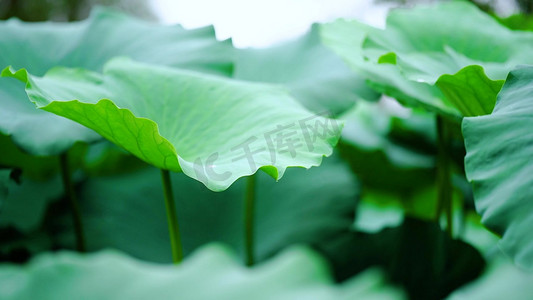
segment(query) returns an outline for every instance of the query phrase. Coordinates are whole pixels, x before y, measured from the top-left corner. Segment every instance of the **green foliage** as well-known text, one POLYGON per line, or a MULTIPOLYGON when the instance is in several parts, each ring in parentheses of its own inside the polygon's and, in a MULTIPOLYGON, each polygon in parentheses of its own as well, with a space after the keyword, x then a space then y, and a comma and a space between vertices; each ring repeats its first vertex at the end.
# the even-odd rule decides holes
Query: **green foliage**
POLYGON ((235 64, 235 71, 234 76, 239 79, 254 81, 282 84, 288 87, 292 95, 308 109, 319 114, 327 112, 332 114, 338 115, 353 106, 358 99, 373 100, 378 99, 380 95, 367 86, 364 78, 353 72, 330 50, 320 43, 319 24, 314 24, 309 32, 296 40, 266 49, 245 49, 239 50, 235 64))
MULTIPOLYGON (((216 42, 213 28, 209 27, 193 30, 186 30, 178 26, 161 26, 143 21, 109 10, 100 8, 93 11, 90 18, 84 21, 66 24, 56 23, 24 23, 14 19, 0 23, 0 46, 2 50, 0 57, 0 68, 11 66, 17 69, 25 68, 33 75, 42 76, 52 67, 60 66, 100 71, 108 60, 117 56, 125 56, 143 62, 195 70, 228 76, 232 74, 233 51, 230 41, 216 42)), ((67 151, 76 141, 91 142, 101 138, 91 130, 63 118, 38 110, 26 100, 23 84, 18 84, 7 78, 0 78, 0 133, 10 135, 16 144, 26 151, 35 155, 54 155, 67 151)))
POLYGON ((477 277, 484 268, 484 261, 479 252, 470 245, 460 240, 452 239, 444 232, 435 223, 407 217, 399 226, 384 229, 377 233, 371 234, 353 231, 338 235, 316 247, 331 258, 337 278, 345 279, 371 266, 380 266, 386 269, 392 281, 402 284, 406 289, 411 299, 440 299, 464 283, 477 277))
POLYGON ((17 182, 9 177, 4 179, 3 183, 5 190, 5 196, 0 198, 0 203, 1 207, 0 214, 0 227, 13 226, 24 232, 34 230, 39 227, 46 208, 49 203, 59 198, 63 194, 63 190, 59 176, 55 176, 47 181, 37 181, 21 176, 17 182))
POLYGON ((345 121, 345 127, 343 131, 339 148, 358 176, 365 188, 397 192, 401 194, 408 194, 412 192, 434 182, 435 148, 433 137, 426 135, 435 127, 432 117, 424 114, 413 114, 407 117, 400 116, 398 110, 403 109, 386 100, 376 103, 359 102, 355 108, 340 117, 345 121), (407 131, 408 141, 399 137, 401 129, 407 131), (402 122, 407 119, 411 120, 411 124, 405 122, 402 128, 402 122), (411 183, 416 179, 417 185, 411 183), (388 174, 384 178, 383 174, 388 174))
POLYGON ((503 80, 507 74, 516 64, 533 63, 530 53, 533 49, 533 34, 509 30, 471 4, 459 1, 424 7, 418 7, 411 9, 398 9, 391 12, 387 19, 387 26, 384 30, 371 27, 355 21, 340 20, 322 27, 322 35, 324 43, 345 59, 350 66, 361 73, 371 81, 374 88, 387 94, 410 106, 421 106, 431 111, 454 117, 467 116, 483 112, 489 113, 503 80), (478 110, 479 105, 485 109, 478 110))
POLYGON ((503 25, 504 25, 509 28, 515 30, 527 30, 531 31, 533 28, 533 19, 531 15, 521 14, 517 14, 502 18, 501 18, 497 16, 494 17, 503 25))
POLYGON ((500 22, 466 2, 457 1, 391 11, 385 30, 342 19, 330 24, 315 24, 301 38, 265 49, 234 49, 229 41, 216 41, 212 27, 191 30, 145 22, 101 8, 93 12, 88 20, 74 23, 26 23, 15 20, 0 23, 0 183, 0 262, 0 288, 0 299, 48 299, 65 298, 132 299, 163 298, 242 299, 442 299, 530 298, 533 262, 530 199, 533 194, 532 140, 533 66, 514 67, 532 63, 533 33, 508 28, 528 28, 525 15, 500 22), (84 239, 88 254, 54 251, 78 248, 84 239), (178 172, 164 178, 162 188, 158 168, 178 172), (186 256, 181 266, 164 265, 177 261, 179 249, 186 256), (527 271, 518 271, 502 254, 527 271), (227 246, 204 246, 215 241, 227 246))
POLYGON ((24 69, 16 72, 6 68, 1 76, 11 76, 25 82, 29 98, 40 108, 75 121, 94 130, 109 140, 147 162, 159 168, 175 171, 182 171, 187 175, 202 182, 213 191, 226 190, 237 178, 255 173, 260 168, 277 180, 282 177, 287 167, 292 166, 310 167, 319 165, 324 155, 330 155, 340 133, 342 123, 312 114, 305 110, 282 89, 272 86, 242 82, 193 72, 138 63, 124 59, 115 59, 105 65, 103 75, 78 69, 54 69, 41 78, 29 75, 24 69))
POLYGON ((377 299, 404 299, 403 294, 395 289, 384 285, 382 274, 377 270, 368 271, 339 287, 333 286, 329 274, 327 264, 320 256, 306 248, 298 247, 289 249, 271 261, 252 271, 245 269, 236 262, 230 251, 218 245, 210 245, 200 250, 181 267, 158 265, 137 261, 116 251, 108 251, 88 256, 67 252, 55 254, 46 254, 37 258, 25 267, 9 265, 0 267, 0 298, 5 299, 67 299, 79 298, 88 299, 142 299, 153 298, 178 299, 297 299, 350 299, 361 297, 377 299))
MULTIPOLYGON (((291 168, 280 182, 274 182, 267 174, 257 174, 256 201, 256 257, 260 262, 293 243, 318 244, 326 238, 341 233, 350 226, 353 220, 353 212, 359 190, 353 176, 336 154, 324 161, 322 167, 309 169, 291 168)), ((159 262, 170 262, 169 244, 164 206, 161 202, 162 192, 157 170, 153 168, 145 168, 126 174, 92 177, 80 186, 79 192, 89 249, 94 251, 111 247, 124 251, 144 260, 159 262)), ((239 180, 226 191, 214 193, 206 189, 203 185, 180 174, 172 174, 172 185, 177 192, 175 196, 184 250, 187 254, 204 244, 215 240, 232 246, 238 254, 243 254, 242 221, 244 182, 239 180)), ((61 245, 68 248, 73 247, 73 228, 68 228, 58 234, 61 245)), ((68 224, 70 216, 55 216, 58 221, 68 224)))
POLYGON ((496 96, 500 90, 504 82, 503 80, 493 81, 486 77, 482 67, 475 65, 462 69, 454 75, 443 75, 437 80, 436 84, 440 89, 444 95, 461 113, 465 117, 476 116, 490 114, 495 106, 496 96))
POLYGON ((530 128, 533 124, 532 116, 533 110, 533 95, 532 91, 533 67, 522 67, 511 72, 500 94, 495 108, 492 114, 480 117, 465 118, 463 122, 463 130, 467 152, 465 163, 467 177, 473 184, 477 209, 482 216, 483 223, 493 230, 502 235, 501 248, 513 258, 517 264, 529 269, 533 269, 533 254, 531 240, 532 234, 530 229, 532 225, 531 212, 533 208, 530 200, 533 193, 533 165, 530 158, 533 151, 533 139, 530 128))
POLYGON ((473 299, 478 300, 495 298, 494 299, 508 298, 519 300, 526 300, 531 298, 532 291, 531 286, 533 282, 533 276, 521 270, 508 261, 503 255, 498 255, 488 267, 486 274, 476 282, 459 289, 450 295, 449 299, 454 300, 473 299))

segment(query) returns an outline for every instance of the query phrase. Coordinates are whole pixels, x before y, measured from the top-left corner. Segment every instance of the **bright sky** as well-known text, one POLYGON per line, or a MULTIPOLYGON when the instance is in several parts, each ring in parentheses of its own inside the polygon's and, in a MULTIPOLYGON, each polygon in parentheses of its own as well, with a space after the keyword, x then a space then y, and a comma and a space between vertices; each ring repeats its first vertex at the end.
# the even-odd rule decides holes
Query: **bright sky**
MULTIPOLYGON (((188 28, 194 28, 214 24, 219 39, 233 38, 233 42, 236 47, 265 47, 281 41, 290 39, 305 33, 313 22, 326 22, 340 17, 355 18, 375 26, 383 27, 386 15, 392 4, 373 4, 374 0, 233 0, 150 0, 154 11, 164 23, 169 24, 179 23, 188 28)), ((516 8, 513 0, 485 0, 493 2, 497 10, 503 15, 510 15, 516 8)), ((437 0, 412 0, 412 2, 431 2, 437 0)))
POLYGON ((163 22, 169 24, 179 23, 188 28, 192 28, 214 24, 219 40, 232 37, 235 47, 262 47, 271 45, 277 42, 293 38, 306 32, 313 22, 323 22, 342 17, 356 18, 376 26, 383 26, 388 7, 383 5, 379 6, 372 4, 372 0, 272 0, 268 1, 250 0, 196 0, 192 1, 182 0, 152 0, 152 6, 163 22))

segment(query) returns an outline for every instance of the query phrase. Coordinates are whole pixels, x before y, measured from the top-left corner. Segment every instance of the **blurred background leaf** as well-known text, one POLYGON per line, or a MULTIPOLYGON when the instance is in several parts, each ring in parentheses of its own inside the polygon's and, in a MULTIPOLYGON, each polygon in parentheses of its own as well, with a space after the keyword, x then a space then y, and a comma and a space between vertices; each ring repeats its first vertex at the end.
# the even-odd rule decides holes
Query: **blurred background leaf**
MULTIPOLYGON (((353 221, 353 214, 358 192, 357 183, 346 166, 335 156, 324 160, 321 168, 301 169, 288 169, 283 181, 276 182, 266 174, 257 173, 256 220, 256 255, 259 260, 263 260, 289 245, 297 243, 319 243, 350 227, 353 221)), ((164 206, 157 169, 149 167, 131 173, 90 178, 79 189, 89 251, 110 247, 116 248, 142 259, 159 262, 170 262, 170 248, 164 206)), ((176 172, 172 179, 183 244, 186 254, 209 241, 224 242, 243 254, 243 225, 242 220, 244 184, 241 179, 226 191, 217 193, 209 191, 202 184, 176 172)), ((70 219, 66 215, 61 223, 56 225, 63 230, 61 244, 69 249, 73 247, 73 233, 69 225, 70 219)))
POLYGON ((363 99, 373 101, 379 99, 379 94, 366 85, 365 79, 349 69, 345 63, 330 50, 320 43, 319 24, 313 24, 309 32, 297 39, 275 46, 267 48, 250 48, 237 50, 234 77, 243 80, 256 81, 281 84, 288 87, 292 95, 308 109, 318 114, 328 114, 337 116, 350 108, 359 100, 363 99))
POLYGON ((119 252, 109 250, 89 255, 67 252, 41 255, 24 267, 9 265, 0 265, 0 298, 5 299, 71 299, 75 298, 90 299, 229 299, 315 299, 320 300, 355 299, 377 299, 396 300, 405 299, 404 294, 399 290, 387 284, 381 272, 377 269, 371 270, 341 285, 334 285, 331 279, 326 261, 311 250, 303 247, 291 247, 271 260, 252 269, 246 269, 238 263, 230 250, 219 245, 208 245, 199 250, 187 261, 180 266, 167 265, 167 266, 138 261, 119 252))
POLYGON ((411 299, 441 299, 457 288, 477 278, 485 268, 485 260, 479 252, 469 244, 457 239, 452 239, 433 222, 424 221, 407 216, 399 226, 386 228, 379 232, 374 234, 352 231, 346 231, 332 239, 314 247, 330 259, 337 279, 343 281, 372 266, 380 266, 385 269, 390 279, 404 287, 408 293, 411 299))

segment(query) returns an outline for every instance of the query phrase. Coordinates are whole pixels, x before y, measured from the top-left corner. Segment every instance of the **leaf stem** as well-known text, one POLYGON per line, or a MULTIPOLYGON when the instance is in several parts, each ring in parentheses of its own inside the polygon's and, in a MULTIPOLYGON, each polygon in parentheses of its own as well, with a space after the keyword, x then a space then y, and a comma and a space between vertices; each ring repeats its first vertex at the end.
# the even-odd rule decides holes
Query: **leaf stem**
POLYGON ((69 166, 68 156, 66 152, 59 156, 59 160, 62 179, 65 193, 68 199, 72 215, 72 218, 75 232, 76 244, 76 249, 80 252, 86 252, 84 232, 80 208, 71 178, 71 172, 69 166))
POLYGON ((164 193, 164 197, 170 238, 173 263, 178 264, 182 261, 183 257, 183 253, 179 229, 178 222, 171 184, 169 171, 161 169, 162 181, 164 193))
POLYGON ((453 233, 453 211, 451 173, 451 162, 449 150, 450 142, 451 139, 449 129, 446 124, 446 120, 441 116, 437 116, 437 146, 438 150, 437 155, 437 176, 438 198, 437 210, 435 219, 438 223, 441 215, 444 209, 446 217, 446 225, 447 223, 446 231, 451 237, 453 233))
POLYGON ((254 257, 254 216, 255 196, 255 192, 256 180, 254 175, 252 175, 247 177, 246 182, 246 187, 244 203, 244 230, 245 252, 245 262, 247 266, 252 266, 255 260, 254 257))

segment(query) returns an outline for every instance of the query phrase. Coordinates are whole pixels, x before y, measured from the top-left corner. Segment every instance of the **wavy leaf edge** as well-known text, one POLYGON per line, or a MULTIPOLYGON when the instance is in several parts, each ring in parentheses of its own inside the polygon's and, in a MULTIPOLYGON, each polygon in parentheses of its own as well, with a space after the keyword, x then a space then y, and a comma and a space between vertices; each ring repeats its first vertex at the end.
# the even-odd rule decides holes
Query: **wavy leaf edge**
MULTIPOLYGON (((156 135, 152 135, 155 140, 160 140, 163 145, 175 155, 175 164, 167 163, 163 165, 152 164, 146 156, 142 160, 159 168, 175 172, 181 172, 190 177, 203 183, 209 189, 216 192, 224 191, 240 178, 253 175, 261 170, 271 176, 274 180, 279 181, 283 176, 287 168, 296 168, 294 167, 309 169, 312 167, 320 166, 324 157, 329 157, 333 152, 333 148, 338 144, 344 124, 344 120, 335 119, 339 126, 339 135, 330 142, 328 142, 331 147, 328 152, 315 158, 308 166, 294 165, 289 165, 285 167, 277 167, 273 165, 262 165, 252 172, 246 173, 237 177, 227 184, 217 185, 211 185, 197 176, 194 166, 194 162, 186 160, 180 156, 172 143, 160 134, 158 123, 148 118, 140 117, 135 116, 132 111, 126 108, 120 108, 110 99, 104 98, 100 99, 94 104, 85 102, 75 99, 64 101, 54 101, 44 104, 27 92, 33 86, 29 72, 24 68, 16 70, 11 66, 8 66, 0 72, 0 77, 11 77, 25 83, 25 88, 29 99, 37 108, 54 114, 58 111, 57 104, 66 105, 78 105, 90 107, 96 109, 105 106, 115 112, 123 113, 142 124, 152 128, 156 135), (187 168, 181 168, 185 164, 190 166, 187 168)), ((94 130, 105 138, 113 141, 110 135, 98 129, 93 128, 83 123, 79 123, 94 130)), ((53 72, 57 68, 52 68, 46 74, 53 72)), ((69 119, 78 122, 70 118, 69 119)))

